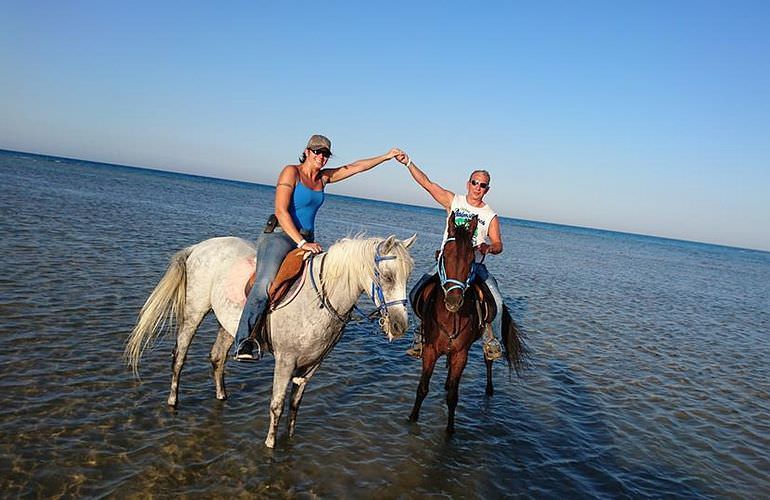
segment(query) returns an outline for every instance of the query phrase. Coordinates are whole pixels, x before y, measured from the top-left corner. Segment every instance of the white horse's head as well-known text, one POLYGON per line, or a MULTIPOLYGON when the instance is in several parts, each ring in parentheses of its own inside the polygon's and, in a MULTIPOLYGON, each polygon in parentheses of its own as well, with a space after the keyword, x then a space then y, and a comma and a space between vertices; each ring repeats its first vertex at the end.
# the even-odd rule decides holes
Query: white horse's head
POLYGON ((404 335, 408 326, 408 297, 406 288, 414 263, 407 249, 416 241, 416 234, 405 240, 399 240, 393 235, 376 243, 369 288, 372 301, 378 309, 380 316, 380 326, 391 341, 404 335))
POLYGON ((414 265, 407 248, 416 240, 416 234, 409 239, 402 241, 393 236, 386 238, 365 238, 361 237, 345 238, 329 247, 325 276, 326 289, 331 295, 335 295, 342 304, 349 300, 352 308, 361 292, 365 292, 378 310, 374 311, 379 314, 381 327, 390 340, 402 336, 406 331, 408 324, 407 301, 407 282, 414 265), (348 298, 343 298, 346 293, 348 298))

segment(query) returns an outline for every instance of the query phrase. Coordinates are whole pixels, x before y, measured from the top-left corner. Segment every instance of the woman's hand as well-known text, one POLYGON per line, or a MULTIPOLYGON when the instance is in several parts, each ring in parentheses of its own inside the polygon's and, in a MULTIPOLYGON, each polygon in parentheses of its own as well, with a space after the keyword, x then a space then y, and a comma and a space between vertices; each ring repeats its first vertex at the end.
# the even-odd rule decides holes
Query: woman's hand
POLYGON ((402 150, 399 149, 394 147, 389 152, 385 154, 386 160, 389 160, 405 154, 402 150))
POLYGON ((299 248, 302 250, 310 252, 314 254, 317 254, 322 252, 322 248, 320 244, 316 243, 306 242, 299 248))
POLYGON ((401 153, 395 156, 395 159, 399 162, 405 165, 406 165, 409 159, 408 155, 404 152, 402 151, 401 153))

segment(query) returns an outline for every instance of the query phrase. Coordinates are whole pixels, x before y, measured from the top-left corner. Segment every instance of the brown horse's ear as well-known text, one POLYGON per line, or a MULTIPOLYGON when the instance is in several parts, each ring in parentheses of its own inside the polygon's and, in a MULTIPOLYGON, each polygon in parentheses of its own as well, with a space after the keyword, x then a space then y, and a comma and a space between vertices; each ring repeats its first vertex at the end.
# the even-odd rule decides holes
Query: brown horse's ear
POLYGON ((455 212, 452 212, 449 217, 448 220, 448 229, 447 233, 448 237, 454 237, 456 232, 455 212))
POLYGON ((478 225, 478 216, 474 214, 469 223, 469 233, 470 233, 472 237, 474 235, 478 225))

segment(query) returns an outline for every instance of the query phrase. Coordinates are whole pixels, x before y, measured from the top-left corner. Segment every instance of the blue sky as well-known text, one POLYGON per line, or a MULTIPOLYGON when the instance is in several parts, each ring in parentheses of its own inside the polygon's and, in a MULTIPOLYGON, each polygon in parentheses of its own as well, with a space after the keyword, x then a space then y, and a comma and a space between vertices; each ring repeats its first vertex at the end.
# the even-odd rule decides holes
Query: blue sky
MULTIPOLYGON (((504 216, 770 250, 770 2, 723 1, 629 2, 388 2, 288 2, 284 5, 258 2, 29 2, 4 4, 0 26, 0 148, 25 151, 273 184, 282 165, 295 161, 309 135, 320 132, 332 138, 337 164, 383 153, 393 146, 402 147, 436 182, 461 192, 470 169, 486 168, 492 172, 492 188, 486 200, 504 216)), ((433 203, 396 162, 329 188, 332 193, 424 205, 433 203)))

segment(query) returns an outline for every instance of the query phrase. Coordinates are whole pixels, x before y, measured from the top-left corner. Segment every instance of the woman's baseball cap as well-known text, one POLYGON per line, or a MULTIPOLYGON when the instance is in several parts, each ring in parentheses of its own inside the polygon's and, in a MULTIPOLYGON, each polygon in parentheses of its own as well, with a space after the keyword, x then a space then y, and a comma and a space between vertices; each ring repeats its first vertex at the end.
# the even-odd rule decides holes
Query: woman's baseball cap
POLYGON ((326 136, 316 134, 316 135, 311 136, 307 144, 306 148, 312 150, 326 148, 331 154, 331 142, 326 136))

